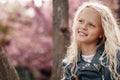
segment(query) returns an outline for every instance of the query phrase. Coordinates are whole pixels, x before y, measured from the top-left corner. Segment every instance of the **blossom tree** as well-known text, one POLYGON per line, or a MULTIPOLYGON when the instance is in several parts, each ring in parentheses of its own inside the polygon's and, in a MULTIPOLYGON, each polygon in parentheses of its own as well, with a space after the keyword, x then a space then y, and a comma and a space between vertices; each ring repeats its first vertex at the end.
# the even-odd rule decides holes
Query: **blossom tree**
POLYGON ((51 17, 52 11, 51 0, 47 1, 45 0, 41 0, 41 5, 39 4, 34 4, 36 3, 35 1, 37 0, 22 3, 18 0, 19 1, 14 0, 14 3, 9 1, 3 4, 1 4, 0 9, 1 13, 0 17, 1 21, 0 23, 1 29, 0 40, 1 44, 4 48, 4 49, 7 54, 6 54, 8 57, 11 63, 16 67, 22 67, 32 72, 38 76, 36 77, 42 77, 41 71, 43 69, 48 71, 51 72, 52 62, 52 44, 53 46, 52 37, 52 19, 51 17), (50 10, 49 11, 49 12, 46 11, 50 10), (51 7, 49 7, 50 5, 51 7))

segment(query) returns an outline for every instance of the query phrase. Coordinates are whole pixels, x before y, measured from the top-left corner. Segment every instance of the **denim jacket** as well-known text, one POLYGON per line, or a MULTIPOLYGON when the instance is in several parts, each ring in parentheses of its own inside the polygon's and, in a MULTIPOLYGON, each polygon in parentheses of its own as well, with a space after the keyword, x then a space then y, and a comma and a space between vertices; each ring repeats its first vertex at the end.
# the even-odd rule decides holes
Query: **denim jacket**
MULTIPOLYGON (((73 72, 75 73, 75 74, 79 79, 80 80, 115 80, 111 77, 109 69, 106 67, 102 66, 99 60, 99 59, 102 54, 104 50, 104 46, 102 46, 98 48, 95 55, 94 56, 91 62, 90 63, 83 60, 82 56, 80 54, 78 57, 77 63, 73 72)), ((71 75, 71 71, 72 65, 70 62, 69 64, 63 61, 63 66, 62 66, 65 78, 64 76, 64 80, 75 80, 74 76, 71 75)), ((119 62, 117 63, 120 64, 120 50, 118 50, 118 55, 117 53, 118 59, 119 62)), ((118 73, 120 73, 120 65, 118 68, 118 73)), ((107 60, 102 60, 105 61, 107 60)))

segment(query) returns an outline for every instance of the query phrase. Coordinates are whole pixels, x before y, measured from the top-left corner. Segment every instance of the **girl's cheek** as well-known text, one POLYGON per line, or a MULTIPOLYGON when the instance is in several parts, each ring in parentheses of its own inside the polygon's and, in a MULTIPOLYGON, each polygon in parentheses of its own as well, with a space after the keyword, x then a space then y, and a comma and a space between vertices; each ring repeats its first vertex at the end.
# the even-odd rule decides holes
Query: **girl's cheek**
POLYGON ((78 31, 80 28, 80 26, 76 26, 76 29, 74 30, 78 31))
POLYGON ((80 27, 80 25, 76 25, 76 29, 77 31, 80 27))

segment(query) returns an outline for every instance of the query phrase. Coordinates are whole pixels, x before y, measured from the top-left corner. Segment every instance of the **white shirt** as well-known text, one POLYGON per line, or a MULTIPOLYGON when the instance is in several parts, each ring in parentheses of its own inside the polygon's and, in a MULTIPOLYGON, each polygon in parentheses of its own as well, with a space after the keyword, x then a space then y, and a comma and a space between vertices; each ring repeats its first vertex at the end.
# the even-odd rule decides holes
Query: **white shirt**
POLYGON ((96 54, 91 54, 93 55, 82 55, 83 60, 87 62, 92 62, 90 61, 94 58, 92 57, 96 54))

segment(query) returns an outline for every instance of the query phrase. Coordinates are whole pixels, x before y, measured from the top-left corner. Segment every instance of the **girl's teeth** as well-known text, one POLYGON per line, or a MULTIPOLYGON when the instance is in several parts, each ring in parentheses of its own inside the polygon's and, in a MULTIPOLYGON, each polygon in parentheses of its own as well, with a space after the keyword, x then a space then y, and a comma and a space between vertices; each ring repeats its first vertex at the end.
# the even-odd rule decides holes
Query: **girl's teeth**
POLYGON ((88 35, 82 32, 80 32, 78 33, 82 36, 86 36, 88 35))

